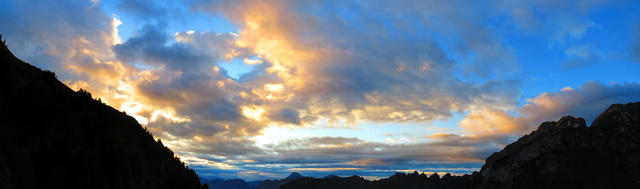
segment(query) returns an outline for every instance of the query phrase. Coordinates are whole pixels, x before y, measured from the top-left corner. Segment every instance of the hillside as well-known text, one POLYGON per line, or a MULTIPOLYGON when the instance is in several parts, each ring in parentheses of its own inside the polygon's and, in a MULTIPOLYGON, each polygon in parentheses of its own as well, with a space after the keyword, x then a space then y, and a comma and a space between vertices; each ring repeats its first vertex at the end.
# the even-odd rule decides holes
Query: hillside
POLYGON ((159 141, 155 141, 151 134, 133 118, 92 98, 90 93, 83 90, 75 92, 56 79, 55 73, 48 71, 43 71, 16 58, 3 43, 0 47, 0 77, 3 84, 0 91, 0 188, 6 189, 13 188, 177 188, 194 189, 202 187, 195 172, 184 165, 172 152, 159 141))
POLYGON ((308 188, 342 188, 346 189, 371 188, 427 188, 431 189, 448 188, 490 189, 513 188, 523 189, 532 188, 640 188, 640 102, 622 105, 618 104, 612 105, 597 118, 590 127, 586 127, 585 119, 566 116, 555 122, 544 122, 536 130, 488 157, 485 164, 480 171, 470 175, 458 176, 445 176, 441 178, 436 175, 428 176, 416 173, 410 174, 397 174, 386 179, 375 181, 369 181, 356 176, 346 178, 336 177, 322 179, 306 178, 296 180, 282 186, 281 189, 308 188))
POLYGON ((586 126, 584 119, 566 116, 555 122, 546 122, 540 125, 536 131, 524 136, 515 142, 505 147, 505 149, 490 156, 473 182, 468 185, 477 188, 640 188, 640 103, 632 103, 624 105, 618 104, 613 105, 596 118, 590 127, 586 126))

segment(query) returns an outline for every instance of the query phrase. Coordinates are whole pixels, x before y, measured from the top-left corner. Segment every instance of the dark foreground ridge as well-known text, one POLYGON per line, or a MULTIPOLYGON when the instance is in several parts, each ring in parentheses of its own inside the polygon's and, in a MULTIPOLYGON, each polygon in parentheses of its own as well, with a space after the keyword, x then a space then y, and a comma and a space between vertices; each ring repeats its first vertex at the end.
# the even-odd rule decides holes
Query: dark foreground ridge
POLYGON ((194 189, 202 187, 195 172, 184 165, 172 152, 159 141, 155 141, 151 134, 133 118, 92 98, 90 93, 83 90, 75 92, 56 79, 55 74, 49 71, 43 71, 16 58, 8 49, 3 42, 0 46, 0 77, 3 84, 0 90, 0 189, 21 188, 167 188, 194 189))
POLYGON ((458 176, 446 175, 442 177, 435 175, 428 176, 416 173, 408 174, 399 173, 388 178, 375 181, 366 180, 358 176, 346 177, 336 177, 320 179, 307 177, 289 182, 280 188, 285 189, 319 189, 323 188, 346 189, 418 188, 423 189, 493 189, 512 188, 516 189, 543 188, 640 188, 640 102, 622 105, 618 104, 612 105, 595 120, 591 126, 587 127, 584 119, 566 116, 555 122, 544 122, 536 130, 488 157, 485 164, 480 171, 470 175, 458 176))

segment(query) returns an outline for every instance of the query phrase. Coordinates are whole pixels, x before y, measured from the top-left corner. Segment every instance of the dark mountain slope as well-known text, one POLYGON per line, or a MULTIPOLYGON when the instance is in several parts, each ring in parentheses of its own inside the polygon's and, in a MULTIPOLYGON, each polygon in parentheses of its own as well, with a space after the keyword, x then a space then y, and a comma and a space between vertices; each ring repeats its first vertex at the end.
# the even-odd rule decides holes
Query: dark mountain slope
POLYGON ((54 72, 44 71, 17 59, 3 43, 0 47, 0 77, 2 84, 0 91, 0 188, 183 188, 201 188, 199 180, 194 171, 185 167, 172 151, 153 139, 152 135, 133 118, 92 98, 88 92, 82 90, 75 92, 56 79, 54 72))
POLYGON ((296 180, 282 186, 283 189, 306 188, 343 188, 347 189, 372 188, 468 188, 488 189, 515 188, 521 189, 539 188, 640 188, 640 103, 631 103, 626 105, 616 104, 611 106, 594 121, 591 127, 587 127, 584 119, 567 116, 556 122, 546 122, 542 124, 534 131, 490 156, 481 170, 470 175, 458 176, 445 176, 440 178, 432 176, 427 179, 425 175, 411 174, 407 175, 397 174, 391 177, 377 181, 368 181, 356 176, 345 178, 335 177, 322 179, 304 178, 296 180))
POLYGON ((474 182, 469 185, 478 188, 640 188, 640 103, 632 103, 624 105, 618 104, 613 105, 600 115, 593 123, 591 127, 587 127, 583 118, 564 117, 557 122, 545 122, 535 131, 530 134, 507 146, 504 150, 495 153, 488 158, 474 182))

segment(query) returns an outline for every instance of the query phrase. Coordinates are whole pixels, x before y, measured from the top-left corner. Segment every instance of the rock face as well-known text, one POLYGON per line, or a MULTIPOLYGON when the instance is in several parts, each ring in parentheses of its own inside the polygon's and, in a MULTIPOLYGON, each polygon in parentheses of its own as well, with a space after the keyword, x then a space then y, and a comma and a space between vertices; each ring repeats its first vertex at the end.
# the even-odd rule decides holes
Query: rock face
POLYGON ((567 116, 556 122, 546 122, 539 126, 537 130, 524 136, 501 151, 493 154, 489 157, 479 173, 473 175, 474 179, 466 185, 470 188, 640 188, 640 103, 631 103, 624 105, 617 104, 611 106, 594 121, 591 127, 586 127, 584 119, 567 116))
POLYGON ((16 58, 5 45, 0 44, 0 78, 3 83, 0 90, 0 189, 23 188, 175 188, 194 189, 204 187, 200 185, 199 179, 193 170, 187 168, 174 154, 159 141, 155 141, 151 134, 133 118, 92 98, 90 93, 83 90, 75 92, 56 79, 55 74, 49 71, 43 71, 16 58))

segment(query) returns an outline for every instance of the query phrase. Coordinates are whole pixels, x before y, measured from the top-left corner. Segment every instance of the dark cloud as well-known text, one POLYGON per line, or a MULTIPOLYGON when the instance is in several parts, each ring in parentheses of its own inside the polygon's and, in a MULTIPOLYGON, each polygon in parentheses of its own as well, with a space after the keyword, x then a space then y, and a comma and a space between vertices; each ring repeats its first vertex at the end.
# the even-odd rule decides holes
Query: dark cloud
POLYGON ((283 108, 273 113, 271 113, 270 117, 274 120, 276 121, 280 121, 285 123, 289 123, 298 125, 301 124, 299 113, 297 110, 289 108, 283 108))
POLYGON ((611 104, 629 103, 640 100, 640 84, 636 83, 613 83, 605 84, 591 81, 585 83, 577 89, 565 89, 561 91, 553 93, 544 93, 533 99, 530 105, 526 105, 522 108, 521 112, 532 117, 538 117, 537 123, 543 120, 556 120, 565 115, 570 115, 582 117, 588 122, 592 121, 604 110, 611 104))
MULTIPOLYGON (((239 101, 233 100, 243 97, 237 97, 235 93, 243 89, 234 82, 229 80, 223 70, 220 70, 217 66, 225 54, 232 50, 235 37, 230 34, 216 34, 212 32, 205 32, 201 33, 189 32, 174 34, 174 41, 166 34, 162 26, 147 25, 140 30, 140 35, 132 37, 123 43, 117 45, 113 48, 119 60, 131 65, 141 66, 148 65, 153 67, 153 74, 158 79, 141 80, 136 83, 136 91, 140 98, 144 99, 145 103, 161 107, 172 107, 178 114, 190 117, 188 123, 176 123, 166 122, 149 124, 153 127, 177 136, 191 136, 197 134, 203 134, 209 136, 229 126, 235 130, 241 130, 256 132, 260 127, 246 121, 241 113, 239 101), (176 128, 184 129, 186 131, 180 131, 176 128), (175 127, 169 126, 174 123, 175 127), (227 83, 223 85, 218 83, 227 83)), ((285 112, 284 116, 292 116, 290 112, 285 112)))
POLYGON ((83 44, 100 53, 108 53, 108 49, 111 42, 110 36, 111 24, 112 19, 89 1, 64 0, 60 1, 36 1, 27 0, 23 1, 0 1, 0 11, 2 15, 0 19, 0 29, 11 50, 19 57, 42 68, 52 70, 68 79, 72 78, 79 79, 76 73, 67 69, 68 64, 86 64, 88 59, 92 59, 91 55, 76 53, 79 44, 83 44))
POLYGON ((633 38, 631 44, 632 42, 631 53, 632 61, 639 62, 640 62, 640 25, 637 25, 634 30, 633 33, 633 38))
POLYGON ((125 43, 116 45, 113 49, 119 59, 126 63, 133 64, 140 63, 149 64, 155 66, 167 66, 168 69, 183 70, 200 69, 199 65, 209 63, 209 68, 217 62, 215 57, 208 57, 207 55, 198 53, 193 47, 180 43, 175 43, 167 46, 169 36, 165 34, 161 26, 146 25, 140 31, 141 35, 130 38, 125 43))
POLYGON ((543 93, 532 99, 529 99, 525 105, 515 111, 515 116, 508 114, 503 110, 495 108, 485 108, 481 110, 473 110, 460 122, 460 126, 467 131, 480 137, 488 139, 512 136, 516 136, 528 133, 539 126, 540 123, 547 121, 554 121, 559 119, 563 116, 570 115, 584 118, 588 122, 592 121, 604 110, 612 104, 634 102, 640 100, 640 84, 636 83, 629 83, 617 84, 619 83, 604 84, 597 82, 586 82, 577 89, 569 88, 565 88, 560 91, 543 93))

